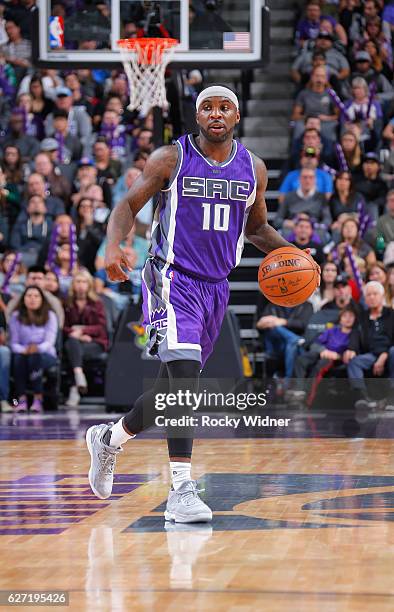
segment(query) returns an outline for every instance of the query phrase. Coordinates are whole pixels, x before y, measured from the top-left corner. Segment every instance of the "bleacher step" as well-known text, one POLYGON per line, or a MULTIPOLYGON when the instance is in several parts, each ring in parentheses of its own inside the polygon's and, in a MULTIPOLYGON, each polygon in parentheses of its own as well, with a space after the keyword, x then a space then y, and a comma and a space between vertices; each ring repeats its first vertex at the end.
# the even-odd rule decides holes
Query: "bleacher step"
POLYGON ((256 311, 256 306, 254 305, 229 305, 229 310, 233 312, 238 315, 247 315, 251 314, 254 315, 256 311))
POLYGON ((293 37, 293 28, 290 26, 277 26, 276 24, 272 24, 270 29, 271 43, 272 45, 276 41, 290 41, 293 37))
POLYGON ((232 291, 258 291, 259 287, 257 281, 230 281, 229 283, 231 292, 232 291))
POLYGON ((254 127, 252 126, 244 125, 243 133, 244 137, 259 137, 263 138, 266 137, 279 136, 287 137, 288 132, 289 128, 288 121, 286 121, 280 126, 276 125, 272 125, 268 122, 268 118, 264 118, 264 121, 261 121, 259 126, 254 127))
POLYGON ((259 137, 244 137, 241 139, 243 144, 254 153, 260 156, 267 157, 273 154, 277 156, 286 156, 288 152, 289 138, 286 136, 276 136, 272 137, 267 137, 263 138, 259 137))
POLYGON ((241 329, 240 332, 241 339, 255 339, 259 338, 259 334, 257 329, 241 329))
POLYGON ((282 117, 274 116, 269 118, 267 117, 260 117, 255 116, 251 117, 245 117, 243 121, 243 130, 244 136, 278 135, 282 133, 287 135, 289 130, 289 120, 287 116, 282 117))
POLYGON ((294 100, 294 89, 292 85, 287 82, 273 82, 268 80, 265 82, 257 82, 251 83, 250 90, 251 94, 251 98, 259 99, 259 97, 263 97, 265 99, 287 99, 294 100))
POLYGON ((289 0, 266 0, 265 4, 270 8, 271 12, 275 12, 279 9, 287 9, 288 11, 289 7, 291 7, 295 5, 295 3, 289 0))
POLYGON ((249 100, 247 104, 247 108, 248 116, 261 116, 273 114, 275 116, 279 115, 283 117, 286 112, 289 116, 292 110, 293 102, 291 99, 286 99, 284 100, 249 100))
POLYGON ((292 26, 294 19, 294 11, 288 8, 284 9, 275 9, 270 11, 270 22, 273 26, 282 25, 287 25, 292 26))

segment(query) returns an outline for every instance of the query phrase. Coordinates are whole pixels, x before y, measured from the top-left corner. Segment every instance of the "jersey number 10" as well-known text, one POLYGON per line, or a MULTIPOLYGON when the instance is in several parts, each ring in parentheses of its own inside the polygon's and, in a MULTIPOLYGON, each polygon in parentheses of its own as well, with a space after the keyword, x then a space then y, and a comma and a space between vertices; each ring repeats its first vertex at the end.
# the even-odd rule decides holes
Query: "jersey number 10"
MULTIPOLYGON (((217 231, 228 231, 229 226, 230 210, 230 205, 226 204, 213 204, 214 211, 213 218, 213 229, 217 231)), ((203 230, 208 231, 211 229, 211 211, 212 205, 209 203, 202 203, 203 213, 203 230)))

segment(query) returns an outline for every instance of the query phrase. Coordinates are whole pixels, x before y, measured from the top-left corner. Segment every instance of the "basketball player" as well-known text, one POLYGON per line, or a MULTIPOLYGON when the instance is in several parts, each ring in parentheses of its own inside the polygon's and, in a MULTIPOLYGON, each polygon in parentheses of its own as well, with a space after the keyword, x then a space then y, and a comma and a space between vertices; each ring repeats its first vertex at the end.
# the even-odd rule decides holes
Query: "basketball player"
MULTIPOLYGON (((120 244, 128 234, 139 211, 151 197, 160 191, 160 199, 152 225, 151 255, 143 270, 143 309, 149 337, 149 352, 159 356, 162 365, 154 388, 138 398, 132 410, 115 424, 93 426, 87 432, 86 439, 91 458, 89 481, 94 494, 103 500, 111 495, 116 457, 125 443, 154 422, 153 406, 155 393, 176 393, 180 390, 196 391, 201 371, 216 342, 227 307, 229 295, 227 276, 240 260, 245 236, 264 253, 289 245, 268 223, 264 196, 267 184, 267 171, 264 163, 233 138, 234 128, 240 120, 239 103, 236 94, 226 87, 214 85, 202 90, 196 101, 198 136, 188 135, 181 137, 174 145, 162 147, 153 152, 147 162, 142 176, 137 179, 126 196, 112 212, 108 226, 108 245, 106 251, 106 271, 111 281, 126 281, 131 268, 120 244)), ((186 437, 168 436, 168 445, 172 486, 167 503, 165 519, 183 523, 212 520, 212 511, 199 497, 195 482, 191 478, 192 436, 186 437)), ((180 416, 179 408, 167 409, 166 416, 180 416)))

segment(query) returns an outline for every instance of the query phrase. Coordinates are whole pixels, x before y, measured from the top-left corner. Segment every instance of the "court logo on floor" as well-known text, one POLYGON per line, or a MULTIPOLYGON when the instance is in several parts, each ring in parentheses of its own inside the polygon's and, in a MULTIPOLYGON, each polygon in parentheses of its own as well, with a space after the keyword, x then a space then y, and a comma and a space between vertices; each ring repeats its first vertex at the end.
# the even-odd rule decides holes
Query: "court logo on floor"
POLYGON ((96 498, 90 489, 86 474, 61 474, 53 475, 40 474, 27 476, 13 480, 0 480, 0 535, 49 535, 60 534, 73 525, 81 522, 86 518, 107 507, 109 501, 118 500, 146 483, 156 478, 158 474, 115 474, 112 495, 108 500, 103 501, 96 498))
MULTIPOLYGON (((331 528, 365 527, 372 521, 394 521, 394 476, 379 476, 316 474, 227 474, 208 474, 199 480, 199 485, 206 489, 202 496, 214 512, 213 529, 218 531, 235 530, 310 529, 331 528)), ((163 515, 165 502, 132 524, 124 531, 131 532, 163 531, 164 523, 163 515)))

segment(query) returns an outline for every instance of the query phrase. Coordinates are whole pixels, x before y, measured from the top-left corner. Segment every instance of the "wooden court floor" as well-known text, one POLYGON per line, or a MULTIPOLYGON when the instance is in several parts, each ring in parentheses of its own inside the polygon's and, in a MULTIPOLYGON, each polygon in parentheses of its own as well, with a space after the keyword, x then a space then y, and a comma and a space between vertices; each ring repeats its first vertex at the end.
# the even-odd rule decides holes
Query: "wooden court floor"
POLYGON ((165 444, 159 440, 132 440, 119 459, 113 498, 103 501, 94 498, 87 485, 88 455, 82 440, 2 441, 0 447, 0 590, 69 590, 71 611, 149 610, 172 611, 194 610, 237 611, 255 610, 280 611, 394 611, 394 442, 390 440, 283 439, 279 440, 208 440, 195 443, 194 476, 200 477, 206 498, 215 512, 212 526, 178 527, 164 524, 161 512, 169 487, 165 444))

